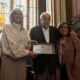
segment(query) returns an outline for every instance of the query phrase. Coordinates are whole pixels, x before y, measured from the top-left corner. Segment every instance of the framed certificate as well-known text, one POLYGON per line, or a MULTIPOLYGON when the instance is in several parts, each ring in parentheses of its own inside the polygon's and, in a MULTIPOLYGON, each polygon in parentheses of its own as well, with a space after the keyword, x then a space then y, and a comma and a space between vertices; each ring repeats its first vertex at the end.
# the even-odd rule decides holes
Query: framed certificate
POLYGON ((38 44, 33 44, 33 52, 37 53, 38 54, 55 54, 55 48, 54 44, 48 44, 40 43, 36 43, 38 44))

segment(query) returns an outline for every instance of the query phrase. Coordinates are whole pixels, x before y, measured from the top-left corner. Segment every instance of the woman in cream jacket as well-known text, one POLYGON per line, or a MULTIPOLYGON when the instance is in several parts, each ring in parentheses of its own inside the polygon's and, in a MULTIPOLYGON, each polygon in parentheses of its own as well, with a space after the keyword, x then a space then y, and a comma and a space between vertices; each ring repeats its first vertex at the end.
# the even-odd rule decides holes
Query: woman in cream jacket
POLYGON ((24 29, 23 24, 23 15, 21 10, 20 9, 16 9, 14 10, 13 10, 10 16, 10 24, 8 24, 4 25, 4 28, 2 33, 1 42, 1 48, 2 52, 1 61, 1 80, 26 80, 26 75, 27 75, 26 71, 27 73, 26 67, 27 63, 26 65, 26 56, 30 56, 34 57, 38 55, 37 54, 33 52, 28 50, 29 35, 26 29, 24 29))

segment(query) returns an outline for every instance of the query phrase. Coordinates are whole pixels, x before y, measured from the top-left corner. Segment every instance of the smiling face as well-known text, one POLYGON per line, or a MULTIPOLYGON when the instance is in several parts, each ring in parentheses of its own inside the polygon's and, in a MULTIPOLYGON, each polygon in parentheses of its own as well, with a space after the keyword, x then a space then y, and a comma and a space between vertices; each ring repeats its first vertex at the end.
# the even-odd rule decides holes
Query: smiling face
POLYGON ((20 24, 18 23, 22 23, 23 17, 22 12, 20 10, 16 10, 14 16, 14 22, 20 24))
POLYGON ((50 15, 48 13, 44 13, 46 14, 43 14, 40 21, 42 25, 44 28, 48 28, 50 23, 50 15))
POLYGON ((60 33, 62 36, 66 36, 68 33, 68 25, 66 24, 62 24, 59 29, 60 33))

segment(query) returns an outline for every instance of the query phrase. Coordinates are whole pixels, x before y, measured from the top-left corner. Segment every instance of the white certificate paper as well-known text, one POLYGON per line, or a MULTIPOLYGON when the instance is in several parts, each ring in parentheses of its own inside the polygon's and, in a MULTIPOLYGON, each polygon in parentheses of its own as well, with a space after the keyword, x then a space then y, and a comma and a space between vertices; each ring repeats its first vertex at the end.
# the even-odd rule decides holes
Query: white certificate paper
POLYGON ((55 47, 53 45, 47 44, 40 44, 36 45, 33 45, 33 52, 40 54, 55 54, 55 47))

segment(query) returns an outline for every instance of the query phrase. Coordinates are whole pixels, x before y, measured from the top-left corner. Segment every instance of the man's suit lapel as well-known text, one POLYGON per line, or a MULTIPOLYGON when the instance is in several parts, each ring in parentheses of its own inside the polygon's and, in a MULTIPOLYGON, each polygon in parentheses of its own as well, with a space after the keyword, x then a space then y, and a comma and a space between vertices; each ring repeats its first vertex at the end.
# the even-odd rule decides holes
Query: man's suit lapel
POLYGON ((40 29, 40 36, 43 42, 46 42, 42 29, 41 25, 39 31, 40 29))

